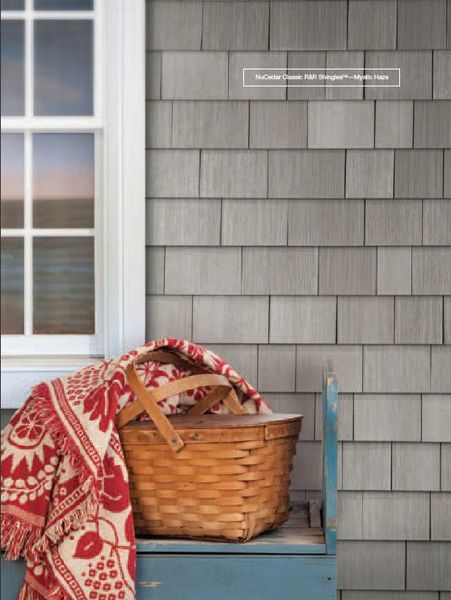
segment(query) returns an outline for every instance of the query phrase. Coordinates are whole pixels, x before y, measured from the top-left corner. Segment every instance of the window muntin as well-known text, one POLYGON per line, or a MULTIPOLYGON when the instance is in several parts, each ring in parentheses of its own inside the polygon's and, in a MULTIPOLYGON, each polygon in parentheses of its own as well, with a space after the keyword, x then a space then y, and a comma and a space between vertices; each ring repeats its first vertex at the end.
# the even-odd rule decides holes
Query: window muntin
POLYGON ((1 327, 4 354, 40 353, 99 354, 103 351, 102 323, 99 317, 102 295, 100 221, 100 169, 102 162, 102 124, 99 112, 101 91, 94 74, 100 74, 99 55, 99 3, 86 0, 25 0, 24 4, 2 0, 2 28, 14 32, 2 40, 2 65, 7 64, 6 79, 2 70, 2 95, 5 88, 6 110, 2 101, 2 185, 2 233, 2 280, 5 284, 1 327))

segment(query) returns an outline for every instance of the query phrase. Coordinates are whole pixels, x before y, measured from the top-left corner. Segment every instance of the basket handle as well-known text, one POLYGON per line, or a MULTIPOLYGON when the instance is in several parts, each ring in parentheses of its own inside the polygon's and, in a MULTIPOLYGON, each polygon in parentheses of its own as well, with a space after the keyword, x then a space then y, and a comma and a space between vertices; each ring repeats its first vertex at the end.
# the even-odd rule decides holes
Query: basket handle
POLYGON ((184 442, 168 419, 163 413, 158 405, 158 402, 176 394, 201 387, 214 386, 216 388, 200 402, 189 411, 192 414, 201 414, 207 410, 214 404, 223 400, 231 411, 238 415, 245 412, 238 400, 230 382, 222 375, 205 373, 193 375, 167 384, 151 391, 146 388, 139 378, 136 369, 136 361, 127 367, 126 372, 127 379, 137 398, 132 404, 123 408, 117 416, 116 423, 118 429, 122 428, 131 420, 145 410, 150 416, 160 433, 174 451, 178 451, 184 446, 184 442))

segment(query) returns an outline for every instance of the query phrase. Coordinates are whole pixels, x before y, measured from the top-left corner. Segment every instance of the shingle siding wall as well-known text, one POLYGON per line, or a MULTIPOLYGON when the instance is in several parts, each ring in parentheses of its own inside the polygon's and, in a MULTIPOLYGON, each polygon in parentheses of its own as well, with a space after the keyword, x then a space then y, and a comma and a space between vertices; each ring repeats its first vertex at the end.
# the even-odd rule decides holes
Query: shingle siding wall
POLYGON ((192 338, 224 356, 260 388, 278 411, 304 412, 304 428, 300 438, 293 487, 298 498, 318 495, 321 427, 319 401, 321 364, 330 357, 337 371, 341 389, 339 529, 339 584, 342 600, 449 600, 451 588, 451 6, 450 0, 180 1, 148 1, 147 67, 147 338, 169 335, 192 338), (242 67, 359 66, 401 67, 401 88, 360 88, 242 88, 242 67))

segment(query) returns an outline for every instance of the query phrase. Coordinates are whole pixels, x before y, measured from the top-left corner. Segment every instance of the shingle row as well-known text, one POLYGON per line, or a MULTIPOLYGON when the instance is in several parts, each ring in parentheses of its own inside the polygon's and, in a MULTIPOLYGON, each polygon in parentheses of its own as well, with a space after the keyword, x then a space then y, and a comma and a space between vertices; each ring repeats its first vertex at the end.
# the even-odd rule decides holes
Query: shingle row
POLYGON ((325 198, 447 198, 451 197, 451 150, 394 150, 175 150, 152 150, 147 153, 147 175, 146 196, 160 198, 325 198))
POLYGON ((152 1, 147 3, 147 48, 159 50, 233 50, 300 49, 320 50, 373 49, 384 50, 397 49, 426 49, 451 47, 447 36, 447 11, 446 0, 360 0, 317 0, 313 3, 306 0, 278 1, 238 1, 206 2, 152 1))
POLYGON ((147 148, 226 149, 300 149, 309 147, 314 149, 367 148, 451 148, 451 101, 315 101, 218 101, 148 101, 147 106, 147 148))
POLYGON ((376 51, 297 52, 275 51, 260 52, 192 51, 152 51, 147 53, 147 67, 146 98, 168 100, 325 100, 363 100, 406 100, 451 99, 451 84, 449 74, 451 67, 451 50, 429 50, 407 51, 376 51), (272 68, 284 73, 287 68, 319 68, 323 69, 364 68, 400 68, 400 87, 344 87, 319 84, 319 87, 300 87, 292 85, 288 87, 261 86, 257 87, 243 87, 243 68, 272 68))
POLYGON ((223 199, 149 199, 147 203, 147 244, 153 246, 358 246, 366 245, 393 246, 438 246, 451 244, 451 199, 445 199, 385 199, 313 200, 223 199))

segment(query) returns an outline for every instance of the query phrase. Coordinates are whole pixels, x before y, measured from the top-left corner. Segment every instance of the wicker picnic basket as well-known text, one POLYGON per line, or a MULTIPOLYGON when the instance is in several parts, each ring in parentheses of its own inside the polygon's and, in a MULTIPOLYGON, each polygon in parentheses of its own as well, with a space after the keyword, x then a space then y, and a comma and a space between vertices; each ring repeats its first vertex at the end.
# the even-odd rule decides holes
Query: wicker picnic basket
POLYGON ((169 537, 220 539, 243 543, 265 530, 276 528, 287 519, 289 511, 289 498, 288 491, 293 460, 302 420, 301 415, 265 414, 246 415, 228 378, 197 368, 170 352, 157 351, 148 354, 129 366, 127 370, 128 381, 137 398, 117 415, 117 424, 129 472, 131 498, 136 534, 169 537), (135 365, 148 360, 153 360, 188 367, 192 375, 149 390, 140 382, 135 365), (208 387, 211 391, 185 414, 165 417, 157 403, 162 400, 198 387, 208 387), (222 401, 233 414, 202 414, 215 404, 222 401), (145 409, 153 421, 132 421, 145 409))

